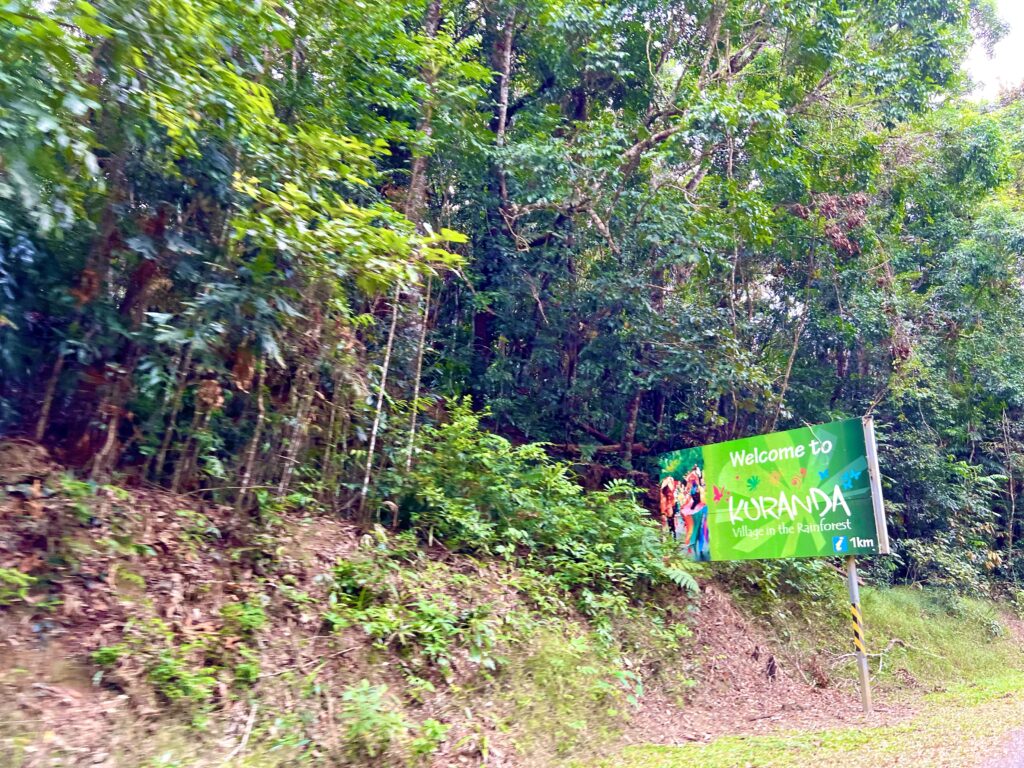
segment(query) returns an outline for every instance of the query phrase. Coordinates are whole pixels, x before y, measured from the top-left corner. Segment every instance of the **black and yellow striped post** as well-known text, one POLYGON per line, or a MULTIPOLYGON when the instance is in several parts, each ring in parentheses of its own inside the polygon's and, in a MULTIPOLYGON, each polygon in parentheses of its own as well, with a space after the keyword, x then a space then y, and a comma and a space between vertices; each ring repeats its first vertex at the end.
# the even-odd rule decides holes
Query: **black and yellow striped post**
POLYGON ((872 701, 866 648, 859 596, 859 590, 856 560, 852 555, 846 558, 849 597, 851 608, 851 615, 855 649, 855 654, 859 673, 862 704, 865 714, 872 714, 872 701))
POLYGON ((851 603, 851 613, 855 650, 861 654, 866 654, 866 648, 864 642, 864 634, 861 613, 858 605, 851 603))

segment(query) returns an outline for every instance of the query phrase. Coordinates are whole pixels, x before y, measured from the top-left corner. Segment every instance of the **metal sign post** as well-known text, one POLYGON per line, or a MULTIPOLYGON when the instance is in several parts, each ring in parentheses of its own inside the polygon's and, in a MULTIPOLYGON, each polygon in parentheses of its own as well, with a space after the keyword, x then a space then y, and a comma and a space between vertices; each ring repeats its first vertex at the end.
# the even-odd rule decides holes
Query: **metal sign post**
POLYGON ((864 432, 866 453, 871 491, 871 496, 876 525, 876 532, 878 537, 877 550, 878 554, 890 554, 890 547, 882 491, 881 479, 873 419, 870 415, 862 418, 864 432))
POLYGON ((848 586, 854 636, 855 653, 859 674, 862 704, 865 714, 872 714, 872 702, 869 673, 861 612, 860 607, 858 579, 855 556, 846 557, 848 586))

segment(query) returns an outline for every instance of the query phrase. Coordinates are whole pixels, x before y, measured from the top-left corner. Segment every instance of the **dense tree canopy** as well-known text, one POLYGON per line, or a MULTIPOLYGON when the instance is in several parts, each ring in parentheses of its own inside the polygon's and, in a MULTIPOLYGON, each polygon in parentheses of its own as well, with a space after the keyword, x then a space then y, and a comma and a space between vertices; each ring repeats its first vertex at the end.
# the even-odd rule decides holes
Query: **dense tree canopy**
POLYGON ((0 8, 0 428, 48 442, 67 461, 97 476, 117 471, 184 490, 202 489, 246 508, 275 497, 366 517, 374 513, 416 459, 419 426, 447 420, 445 398, 469 395, 491 428, 515 442, 544 441, 550 453, 586 465, 643 471, 657 451, 871 412, 879 423, 888 500, 899 550, 894 574, 964 585, 1024 574, 1013 557, 1024 456, 1022 104, 1017 96, 983 108, 967 103, 961 62, 973 36, 993 40, 1003 32, 990 4, 977 0, 609 0, 389 0, 245 3, 204 0, 14 2, 0 8))

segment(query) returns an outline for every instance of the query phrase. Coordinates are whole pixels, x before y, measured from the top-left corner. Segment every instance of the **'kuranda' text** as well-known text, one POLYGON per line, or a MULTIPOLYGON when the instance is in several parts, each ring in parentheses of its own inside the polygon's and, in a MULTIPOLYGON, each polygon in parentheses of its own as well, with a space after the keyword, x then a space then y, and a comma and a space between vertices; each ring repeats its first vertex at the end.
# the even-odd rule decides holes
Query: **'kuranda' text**
POLYGON ((791 522, 802 512, 808 514, 817 513, 821 519, 834 510, 843 510, 848 518, 851 513, 840 486, 835 485, 831 497, 819 488, 811 488, 808 495, 803 497, 782 493, 777 497, 763 497, 735 500, 733 496, 729 496, 728 509, 730 522, 735 524, 747 521, 756 521, 769 518, 780 520, 786 515, 791 522))

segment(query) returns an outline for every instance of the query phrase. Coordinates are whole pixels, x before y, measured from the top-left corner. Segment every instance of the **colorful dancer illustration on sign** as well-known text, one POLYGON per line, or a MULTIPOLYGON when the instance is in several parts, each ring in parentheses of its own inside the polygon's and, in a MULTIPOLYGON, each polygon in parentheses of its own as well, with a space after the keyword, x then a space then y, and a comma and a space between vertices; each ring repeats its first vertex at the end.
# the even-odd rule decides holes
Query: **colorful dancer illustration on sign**
POLYGON ((660 492, 660 508, 661 522, 663 529, 669 531, 674 538, 678 538, 676 525, 678 520, 676 518, 678 505, 676 499, 676 495, 678 482, 672 476, 667 476, 661 481, 660 492))
POLYGON ((677 541, 688 556, 695 560, 705 561, 710 559, 708 512, 705 483, 700 451, 692 452, 679 452, 689 455, 679 456, 669 466, 663 467, 663 476, 660 485, 660 513, 663 527, 677 541), (690 458, 697 459, 691 462, 685 461, 690 458))
POLYGON ((686 533, 685 542, 687 554, 695 560, 705 561, 710 559, 706 489, 701 468, 695 463, 685 478, 685 496, 683 502, 682 511, 686 533))

